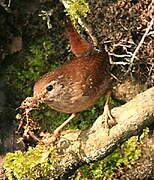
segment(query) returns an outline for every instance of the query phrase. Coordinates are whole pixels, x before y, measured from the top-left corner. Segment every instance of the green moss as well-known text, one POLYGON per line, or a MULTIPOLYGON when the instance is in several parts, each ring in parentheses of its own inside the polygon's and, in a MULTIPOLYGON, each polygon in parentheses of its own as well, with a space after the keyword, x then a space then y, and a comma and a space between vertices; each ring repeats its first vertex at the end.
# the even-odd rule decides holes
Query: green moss
POLYGON ((67 0, 68 6, 68 8, 66 10, 67 14, 71 17, 72 20, 75 21, 79 19, 81 17, 86 17, 89 10, 88 4, 86 0, 69 0, 68 2, 67 0))
POLYGON ((55 66, 51 65, 47 66, 48 62, 48 57, 53 54, 54 54, 54 51, 52 50, 51 43, 47 38, 43 37, 40 37, 31 42, 32 44, 28 50, 27 49, 23 51, 20 55, 19 63, 14 64, 9 67, 8 75, 7 77, 9 82, 10 82, 9 86, 14 89, 18 92, 22 94, 23 94, 24 97, 28 96, 32 96, 32 88, 34 83, 40 76, 44 72, 51 70, 55 66))
POLYGON ((34 180, 41 177, 46 176, 53 170, 54 170, 54 168, 52 164, 55 162, 56 158, 54 155, 54 149, 50 148, 47 149, 45 146, 39 145, 34 148, 30 147, 29 148, 27 152, 16 151, 15 153, 9 153, 6 155, 3 167, 4 167, 6 176, 9 180, 18 179, 18 180, 26 178, 27 179, 34 180))

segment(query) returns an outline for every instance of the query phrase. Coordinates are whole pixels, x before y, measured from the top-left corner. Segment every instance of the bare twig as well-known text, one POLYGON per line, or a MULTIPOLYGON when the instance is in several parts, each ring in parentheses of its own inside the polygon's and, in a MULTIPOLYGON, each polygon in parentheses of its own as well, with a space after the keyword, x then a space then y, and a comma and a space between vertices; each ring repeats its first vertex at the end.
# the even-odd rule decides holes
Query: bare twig
POLYGON ((92 32, 92 28, 90 24, 86 24, 88 23, 82 21, 82 19, 79 19, 78 22, 86 31, 92 40, 93 41, 93 45, 96 46, 97 46, 98 42, 96 37, 94 36, 92 32))
POLYGON ((132 53, 132 57, 130 61, 130 65, 128 71, 130 71, 132 67, 133 62, 136 56, 136 55, 138 52, 144 41, 146 36, 148 35, 149 31, 152 27, 154 20, 154 18, 152 18, 147 28, 146 29, 146 30, 144 34, 141 39, 141 40, 135 50, 133 54, 132 53))
POLYGON ((9 8, 11 5, 11 0, 9 0, 8 5, 9 8))
POLYGON ((128 65, 130 63, 121 61, 115 62, 113 61, 109 53, 109 60, 110 64, 119 65, 128 65))
POLYGON ((115 57, 126 58, 124 57, 130 58, 132 56, 129 54, 124 54, 120 55, 112 53, 110 53, 108 54, 115 57))
POLYGON ((29 129, 28 133, 33 139, 39 142, 40 142, 40 139, 34 135, 34 133, 30 130, 29 129))

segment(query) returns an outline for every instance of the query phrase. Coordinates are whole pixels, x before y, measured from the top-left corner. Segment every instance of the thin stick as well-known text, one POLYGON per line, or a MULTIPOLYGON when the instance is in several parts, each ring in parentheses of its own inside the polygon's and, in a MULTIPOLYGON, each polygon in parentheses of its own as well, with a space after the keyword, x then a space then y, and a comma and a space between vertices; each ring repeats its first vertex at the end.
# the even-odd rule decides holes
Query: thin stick
POLYGON ((9 8, 11 4, 11 0, 9 0, 8 6, 9 8))
POLYGON ((34 135, 34 133, 32 131, 28 130, 28 134, 35 140, 39 142, 40 142, 40 139, 34 135))
POLYGON ((109 55, 116 57, 125 58, 126 57, 130 58, 132 56, 129 54, 122 54, 120 55, 112 53, 109 52, 109 55))
POLYGON ((132 57, 130 61, 131 65, 130 64, 129 71, 131 69, 132 65, 133 62, 136 56, 136 54, 137 54, 145 39, 145 38, 147 35, 153 24, 154 20, 154 18, 152 18, 152 20, 150 22, 149 26, 147 27, 145 32, 141 39, 141 40, 135 50, 133 54, 132 53, 132 57))

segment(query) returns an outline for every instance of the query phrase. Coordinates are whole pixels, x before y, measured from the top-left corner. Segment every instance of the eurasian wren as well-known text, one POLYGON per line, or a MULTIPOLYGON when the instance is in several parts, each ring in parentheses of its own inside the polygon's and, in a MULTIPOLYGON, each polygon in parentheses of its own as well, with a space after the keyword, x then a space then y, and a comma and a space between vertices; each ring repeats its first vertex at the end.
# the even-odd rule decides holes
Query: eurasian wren
POLYGON ((50 72, 49 72, 44 75, 35 83, 34 88, 34 97, 39 98, 41 97, 41 100, 49 105, 51 108, 61 112, 74 114, 81 111, 85 110, 96 102, 100 96, 106 92, 109 86, 110 78, 110 67, 108 55, 104 50, 102 53, 95 52, 93 49, 93 45, 80 36, 75 30, 73 26, 69 22, 67 30, 68 36, 71 46, 71 50, 77 57, 66 63, 59 68, 50 72))

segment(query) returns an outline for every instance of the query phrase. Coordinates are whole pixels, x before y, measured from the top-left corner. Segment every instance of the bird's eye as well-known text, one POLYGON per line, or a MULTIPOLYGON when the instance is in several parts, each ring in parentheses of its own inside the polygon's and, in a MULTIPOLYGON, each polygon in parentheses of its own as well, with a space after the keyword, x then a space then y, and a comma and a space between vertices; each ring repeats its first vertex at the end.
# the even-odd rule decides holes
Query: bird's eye
POLYGON ((47 91, 52 91, 53 87, 54 86, 50 85, 46 87, 47 91))

